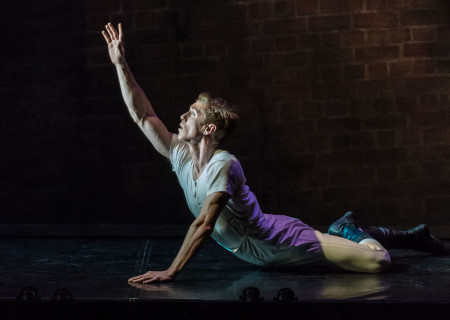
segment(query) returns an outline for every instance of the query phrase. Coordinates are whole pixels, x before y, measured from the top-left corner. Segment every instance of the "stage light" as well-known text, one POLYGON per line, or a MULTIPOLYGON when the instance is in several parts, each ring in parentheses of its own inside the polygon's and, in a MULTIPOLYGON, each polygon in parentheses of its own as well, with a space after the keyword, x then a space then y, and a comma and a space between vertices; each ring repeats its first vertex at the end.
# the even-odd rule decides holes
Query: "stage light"
POLYGON ((22 289, 17 297, 18 300, 25 301, 38 301, 40 300, 40 296, 38 291, 35 287, 29 286, 27 286, 22 289))
POLYGON ((289 288, 282 288, 278 291, 277 296, 272 300, 279 302, 292 302, 297 300, 297 299, 293 291, 289 288))
POLYGON ((242 293, 239 298, 240 301, 249 302, 260 302, 264 300, 264 298, 260 297, 260 292, 257 288, 253 287, 246 287, 242 292, 242 293))
POLYGON ((57 290, 56 289, 54 296, 54 300, 59 301, 69 301, 74 300, 72 293, 66 288, 61 288, 57 290))

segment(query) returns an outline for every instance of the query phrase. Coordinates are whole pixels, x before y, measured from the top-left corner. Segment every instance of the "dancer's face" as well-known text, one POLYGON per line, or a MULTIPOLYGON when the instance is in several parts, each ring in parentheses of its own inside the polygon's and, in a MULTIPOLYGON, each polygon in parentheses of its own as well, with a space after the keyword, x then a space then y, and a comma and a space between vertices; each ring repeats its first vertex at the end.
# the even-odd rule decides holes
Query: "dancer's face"
POLYGON ((202 111, 205 107, 201 102, 197 101, 189 107, 189 111, 180 116, 181 119, 180 126, 178 130, 178 139, 190 143, 197 144, 201 139, 204 135, 203 131, 205 127, 204 121, 205 117, 202 111))

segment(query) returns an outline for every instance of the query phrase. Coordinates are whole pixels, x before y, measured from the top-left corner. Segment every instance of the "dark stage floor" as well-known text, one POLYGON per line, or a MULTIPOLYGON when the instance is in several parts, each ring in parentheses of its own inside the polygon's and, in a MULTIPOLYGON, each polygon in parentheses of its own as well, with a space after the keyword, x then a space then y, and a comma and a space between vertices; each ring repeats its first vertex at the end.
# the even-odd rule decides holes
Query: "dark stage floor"
MULTIPOLYGON (((325 270, 302 270, 295 272, 264 270, 241 261, 211 241, 177 278, 174 282, 154 285, 131 285, 126 282, 128 278, 151 269, 162 269, 169 265, 182 242, 182 238, 132 239, 116 239, 20 238, 2 238, 0 242, 0 314, 9 318, 20 318, 28 307, 44 314, 57 304, 54 300, 54 292, 60 288, 69 288, 75 299, 72 304, 78 308, 95 308, 95 303, 111 312, 111 305, 138 308, 144 315, 146 306, 164 318, 203 319, 202 312, 207 313, 213 305, 217 318, 225 317, 231 306, 238 306, 233 310, 241 310, 239 318, 254 318, 247 313, 242 314, 244 302, 238 302, 242 290, 247 287, 258 287, 265 302, 250 307, 261 312, 266 309, 262 317, 275 313, 279 315, 278 304, 272 301, 280 288, 287 287, 293 289, 298 301, 282 308, 295 313, 295 308, 314 313, 319 319, 324 309, 337 311, 333 318, 349 318, 343 307, 353 305, 353 309, 372 313, 359 319, 387 319, 382 311, 378 315, 375 310, 389 310, 391 316, 394 309, 411 318, 450 319, 450 257, 436 257, 411 251, 391 250, 393 265, 388 272, 381 274, 362 274, 325 270), (41 302, 29 304, 16 300, 19 293, 24 286, 33 286, 39 290, 41 302), (167 315, 163 310, 174 312, 181 309, 180 314, 167 315)), ((117 317, 123 310, 114 313, 117 317)))

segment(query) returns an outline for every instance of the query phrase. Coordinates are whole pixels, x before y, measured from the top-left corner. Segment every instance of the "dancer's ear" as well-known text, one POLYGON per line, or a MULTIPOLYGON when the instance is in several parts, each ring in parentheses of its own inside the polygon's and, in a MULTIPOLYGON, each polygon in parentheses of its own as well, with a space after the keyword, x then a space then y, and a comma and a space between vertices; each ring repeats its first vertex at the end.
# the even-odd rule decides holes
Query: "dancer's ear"
POLYGON ((207 126, 206 124, 203 130, 203 134, 206 135, 210 135, 216 132, 217 130, 217 126, 214 124, 208 124, 207 126))

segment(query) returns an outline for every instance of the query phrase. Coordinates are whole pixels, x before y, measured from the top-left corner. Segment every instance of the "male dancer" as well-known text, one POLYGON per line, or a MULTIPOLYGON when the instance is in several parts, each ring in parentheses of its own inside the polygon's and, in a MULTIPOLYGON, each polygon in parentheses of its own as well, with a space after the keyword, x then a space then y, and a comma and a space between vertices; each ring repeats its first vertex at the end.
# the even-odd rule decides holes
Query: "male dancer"
POLYGON ((423 225, 406 232, 397 232, 386 229, 371 229, 372 236, 357 227, 353 216, 350 212, 330 226, 329 234, 322 234, 297 219, 281 215, 262 214, 255 195, 248 188, 240 162, 232 155, 220 149, 220 142, 229 135, 235 126, 238 119, 236 110, 225 101, 206 93, 200 94, 197 99, 182 116, 178 133, 170 133, 157 116, 151 104, 133 76, 125 59, 123 25, 118 25, 118 32, 110 22, 102 33, 107 43, 110 57, 116 68, 123 97, 131 116, 159 153, 169 159, 182 187, 189 207, 195 218, 186 235, 183 243, 171 266, 165 271, 151 271, 129 279, 130 282, 151 283, 173 280, 200 248, 203 243, 211 236, 220 244, 239 258, 254 264, 263 266, 292 267, 317 264, 329 265, 352 271, 375 273, 385 270, 390 264, 389 252, 374 238, 378 238, 383 242, 402 246, 406 245, 415 247, 416 243, 424 243, 423 250, 443 253, 446 249, 444 245, 429 234, 428 229, 423 225))

